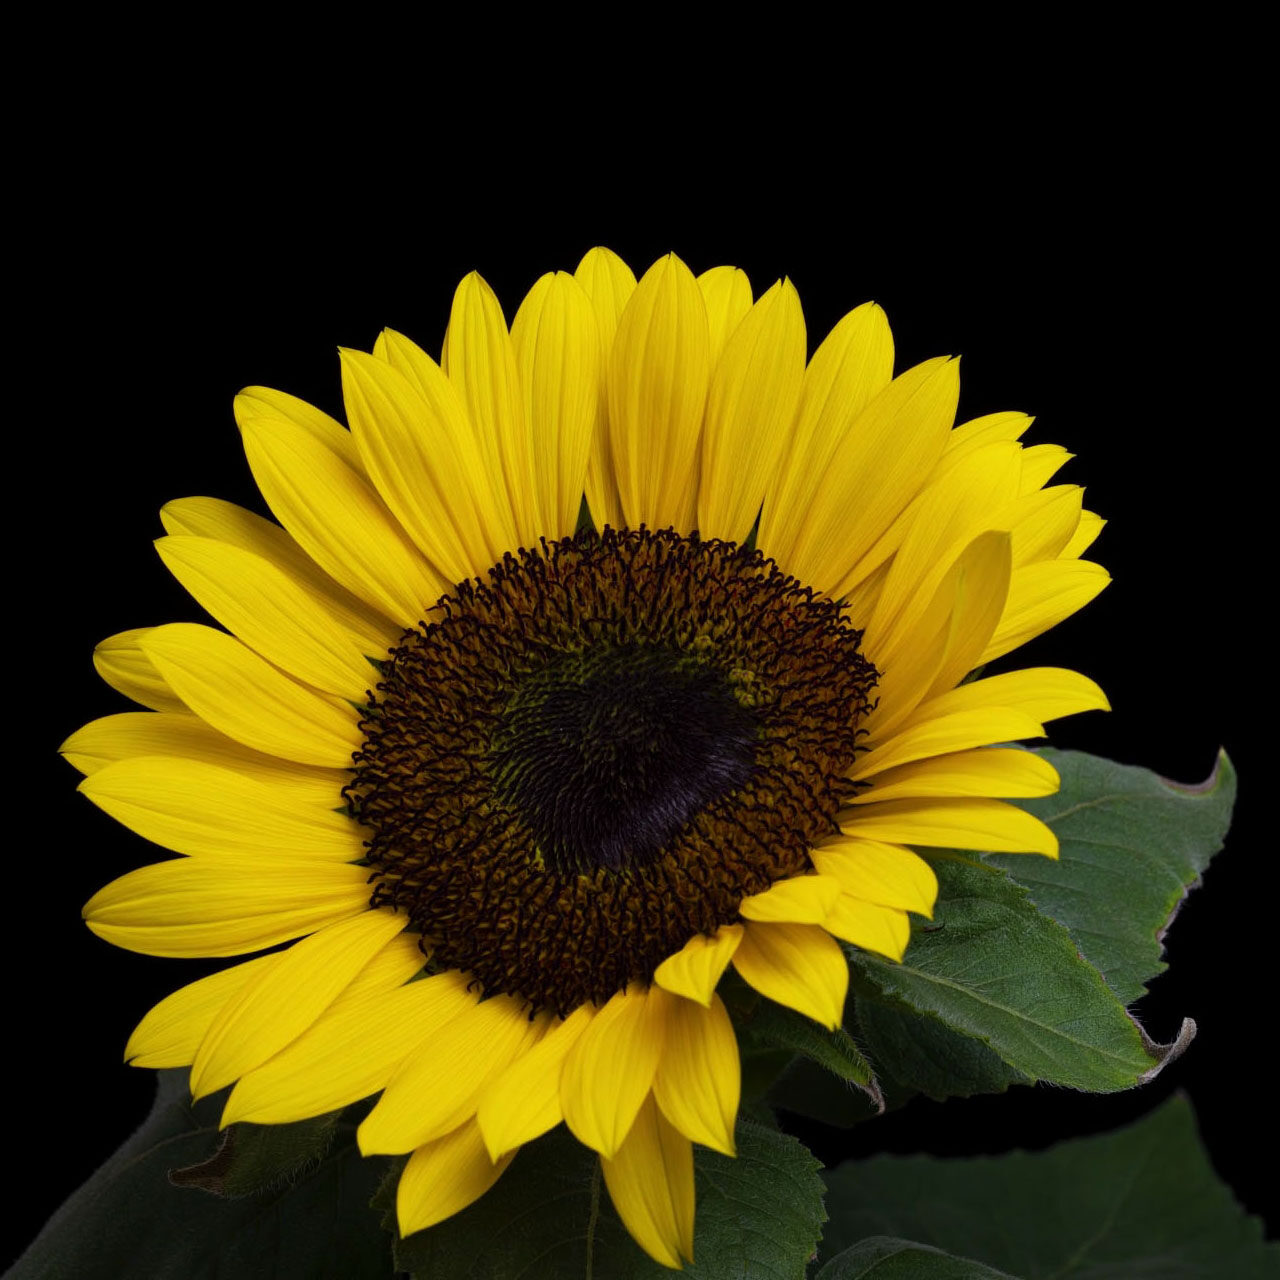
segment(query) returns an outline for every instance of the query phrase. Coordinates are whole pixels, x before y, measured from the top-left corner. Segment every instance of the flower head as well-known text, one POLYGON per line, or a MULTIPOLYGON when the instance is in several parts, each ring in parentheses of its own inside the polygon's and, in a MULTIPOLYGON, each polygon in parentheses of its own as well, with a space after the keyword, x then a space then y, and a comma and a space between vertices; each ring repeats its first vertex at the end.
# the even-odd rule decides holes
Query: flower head
POLYGON ((1058 668, 965 678, 1078 609, 1107 583, 1103 570, 1079 558, 1101 527, 1073 485, 1047 485, 1068 454, 1018 442, 1031 419, 1007 412, 956 426, 957 362, 935 358, 893 377, 892 336, 879 307, 852 310, 807 359, 797 291, 783 280, 755 300, 742 272, 718 267, 697 278, 672 254, 639 281, 613 253, 597 248, 570 274, 542 276, 507 327, 498 300, 476 274, 458 285, 440 364, 402 335, 384 331, 371 353, 341 353, 348 428, 289 395, 253 387, 235 401, 247 457, 276 523, 211 497, 166 506, 161 558, 223 629, 183 622, 113 636, 96 651, 102 677, 148 709, 93 721, 63 745, 95 804, 179 857, 134 871, 102 889, 84 909, 91 929, 117 945, 164 956, 238 956, 293 942, 181 988, 143 1018, 126 1051, 138 1066, 189 1066, 196 1096, 232 1085, 223 1122, 289 1123, 381 1094, 358 1133, 365 1153, 410 1154, 397 1195, 403 1233, 443 1220, 486 1192, 520 1147, 562 1122, 599 1155, 614 1205, 640 1245, 670 1267, 693 1255, 693 1141, 732 1154, 740 1075, 734 1028, 715 988, 729 965, 761 993, 834 1028, 841 1021, 849 974, 840 942, 901 959, 912 913, 930 915, 937 881, 915 846, 1056 854, 1052 832, 1006 799, 1054 792, 1056 772, 1035 754, 995 744, 1042 735, 1044 720, 1106 704, 1091 680, 1058 668))

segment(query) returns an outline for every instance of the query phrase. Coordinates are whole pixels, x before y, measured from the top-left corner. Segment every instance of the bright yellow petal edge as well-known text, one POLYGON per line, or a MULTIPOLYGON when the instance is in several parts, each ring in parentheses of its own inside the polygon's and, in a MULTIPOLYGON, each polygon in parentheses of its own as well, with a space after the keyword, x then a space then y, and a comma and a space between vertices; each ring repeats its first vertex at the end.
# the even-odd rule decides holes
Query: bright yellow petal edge
POLYGON ((1022 446, 1026 415, 1007 412, 956 425, 960 364, 939 358, 893 375, 893 341, 883 310, 869 303, 852 310, 805 361, 805 318, 790 280, 754 292, 744 272, 720 265, 697 277, 672 253, 637 277, 611 250, 592 249, 573 272, 541 276, 508 325, 497 297, 476 273, 459 284, 440 360, 389 330, 369 353, 343 352, 343 386, 351 429, 283 392, 251 387, 235 404, 248 460, 278 524, 214 498, 184 498, 165 507, 161 559, 225 630, 186 622, 128 631, 102 641, 94 660, 105 682, 145 709, 95 719, 62 745, 89 799, 132 830, 180 856, 126 874, 92 897, 84 917, 106 941, 148 954, 240 957, 290 941, 289 949, 242 961, 172 993, 141 1020, 125 1052, 135 1066, 190 1066, 197 1096, 233 1083, 222 1122, 288 1123, 380 1094, 358 1135, 362 1151, 409 1153, 396 1204, 404 1234, 441 1222, 487 1192, 522 1145, 562 1123, 598 1154, 614 1206, 639 1246, 671 1269, 694 1257, 693 1143, 732 1155, 740 1085, 737 1040, 715 987, 729 966, 760 992, 832 1028, 841 1024, 849 974, 838 940, 899 960, 909 943, 911 915, 931 916, 938 884, 923 851, 939 846, 1057 855, 1051 831, 1008 800, 1057 790, 1052 767, 1007 743, 1042 736, 1047 720, 1109 706, 1095 683, 1065 668, 1014 670, 963 683, 970 671, 1014 649, 1078 610, 1108 584, 1104 569, 1080 557, 1103 526, 1074 486, 1045 487, 1069 455, 1054 446, 1022 446), (810 871, 743 899, 737 918, 691 938, 643 981, 557 1017, 502 995, 483 1001, 463 972, 422 977, 425 941, 391 908, 370 905, 362 831, 343 811, 366 698, 399 631, 427 617, 451 581, 481 576, 508 551, 570 534, 584 492, 597 522, 743 540, 758 517, 759 550, 812 589, 844 601, 880 678, 838 835, 812 848, 810 871))

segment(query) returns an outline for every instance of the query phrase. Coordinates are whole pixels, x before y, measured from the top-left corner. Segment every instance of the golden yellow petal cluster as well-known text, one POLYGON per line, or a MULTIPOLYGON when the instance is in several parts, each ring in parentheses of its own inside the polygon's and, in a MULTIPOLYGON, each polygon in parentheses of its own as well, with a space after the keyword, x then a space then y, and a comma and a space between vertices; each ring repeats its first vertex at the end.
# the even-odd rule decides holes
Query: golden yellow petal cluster
POLYGON ((935 358, 893 376, 893 336, 879 306, 859 305, 807 356, 801 299, 786 279, 756 297, 742 271, 720 266, 696 277, 674 254, 658 260, 640 279, 610 250, 592 249, 574 272, 543 275, 507 325, 497 297, 477 274, 458 285, 439 362, 399 333, 383 332, 371 352, 341 353, 347 427, 287 394, 253 387, 236 398, 236 415, 255 480, 278 524, 214 497, 179 499, 163 509, 162 561, 220 627, 183 622, 113 635, 95 653, 102 678, 144 708, 92 721, 63 744, 95 805, 178 857, 133 871, 100 890, 84 909, 90 928, 113 944, 160 956, 239 956, 294 942, 179 989, 147 1014, 128 1043, 127 1059, 143 1067, 189 1067, 196 1097, 232 1085, 223 1120, 283 1124, 380 1094, 358 1134, 363 1152, 409 1154, 397 1204, 404 1234, 460 1211, 494 1184, 519 1147, 562 1122, 600 1157, 611 1200, 639 1245, 671 1268, 694 1255, 693 1142, 731 1154, 740 1080, 737 1041, 716 985, 730 965, 759 992, 832 1028, 840 1024, 849 977, 841 941, 899 960, 909 940, 909 913, 930 916, 938 885, 918 847, 1057 854, 1053 833, 1008 799, 1053 793, 1059 780, 1048 762, 1002 743, 1042 736, 1046 720, 1107 705, 1095 683, 1069 670, 1042 668, 964 679, 1077 611, 1107 584, 1105 570, 1080 558, 1102 526, 1075 485, 1050 483, 1069 455, 1054 445, 1022 446, 1028 416, 1004 412, 957 425, 958 361, 935 358), (432 971, 405 914, 371 904, 364 832, 343 806, 375 666, 457 583, 481 578, 509 552, 573 535, 584 493, 597 527, 665 529, 755 546, 785 573, 846 607, 879 678, 837 833, 812 848, 809 870, 747 897, 714 934, 698 934, 627 989, 561 1017, 502 992, 483 1000, 465 973, 432 971))

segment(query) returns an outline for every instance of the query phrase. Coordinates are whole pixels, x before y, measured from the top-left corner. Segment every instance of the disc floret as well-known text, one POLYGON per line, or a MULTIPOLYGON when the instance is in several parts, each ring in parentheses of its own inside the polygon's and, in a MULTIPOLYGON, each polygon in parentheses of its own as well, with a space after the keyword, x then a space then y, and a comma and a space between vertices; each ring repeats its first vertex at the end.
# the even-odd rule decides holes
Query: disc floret
POLYGON ((605 529, 508 555, 482 580, 463 583, 396 647, 367 717, 349 798, 356 816, 370 828, 369 861, 375 869, 373 902, 406 911, 440 965, 470 971, 488 993, 507 992, 563 1014, 587 1000, 602 1002, 654 968, 693 936, 735 919, 741 899, 808 868, 808 848, 836 829, 835 814, 851 792, 846 776, 877 673, 859 652, 860 636, 838 604, 802 586, 760 553, 731 543, 645 530, 605 529))

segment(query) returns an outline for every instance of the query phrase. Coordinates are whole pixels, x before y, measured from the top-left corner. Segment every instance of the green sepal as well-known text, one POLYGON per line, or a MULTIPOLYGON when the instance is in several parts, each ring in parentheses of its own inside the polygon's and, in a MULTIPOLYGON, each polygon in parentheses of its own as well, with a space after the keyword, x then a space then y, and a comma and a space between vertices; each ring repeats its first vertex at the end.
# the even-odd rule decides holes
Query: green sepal
POLYGON ((913 1091, 901 1089, 881 1072, 876 1079, 877 1097, 859 1087, 838 1078, 808 1058, 796 1054, 772 1082, 764 1098, 768 1105, 836 1128, 847 1129, 892 1110, 914 1095, 913 1091))
POLYGON ((574 532, 574 537, 585 532, 598 532, 586 495, 585 493, 581 499, 574 532))

